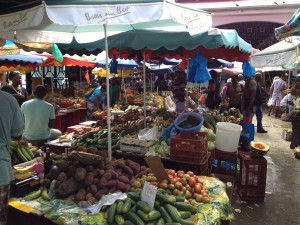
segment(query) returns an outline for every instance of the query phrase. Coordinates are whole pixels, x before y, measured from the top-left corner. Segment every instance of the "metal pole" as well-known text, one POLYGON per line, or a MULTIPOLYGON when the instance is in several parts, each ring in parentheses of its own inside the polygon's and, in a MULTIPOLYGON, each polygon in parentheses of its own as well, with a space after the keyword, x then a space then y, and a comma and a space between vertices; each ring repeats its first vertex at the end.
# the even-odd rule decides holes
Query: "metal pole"
POLYGON ((111 137, 111 122, 110 105, 110 93, 109 88, 110 90, 109 83, 109 75, 108 70, 109 72, 108 61, 108 48, 107 31, 107 24, 102 25, 104 26, 105 41, 105 45, 106 63, 106 79, 107 103, 107 116, 108 134, 108 157, 111 162, 112 158, 112 154, 111 137))
POLYGON ((144 94, 143 98, 144 102, 144 128, 146 128, 146 119, 147 115, 146 110, 146 69, 145 60, 146 62, 145 56, 145 52, 146 51, 142 50, 143 58, 143 90, 144 94))

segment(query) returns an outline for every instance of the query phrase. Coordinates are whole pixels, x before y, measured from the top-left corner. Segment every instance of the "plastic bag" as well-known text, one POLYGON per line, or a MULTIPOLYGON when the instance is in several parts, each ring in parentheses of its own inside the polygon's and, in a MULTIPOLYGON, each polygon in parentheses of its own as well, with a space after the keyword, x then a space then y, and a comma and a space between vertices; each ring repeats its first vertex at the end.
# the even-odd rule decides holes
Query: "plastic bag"
POLYGON ((152 140, 156 140, 158 135, 158 128, 157 126, 153 126, 155 127, 148 129, 150 128, 147 128, 140 130, 138 134, 138 138, 141 140, 151 141, 152 140))
POLYGON ((268 107, 272 106, 272 98, 269 98, 268 103, 267 101, 267 105, 268 107))
POLYGON ((245 117, 241 125, 242 125, 242 132, 240 138, 242 140, 246 142, 250 142, 254 140, 255 129, 254 124, 253 124, 251 119, 247 117, 245 117))
POLYGON ((176 106, 171 97, 169 96, 168 96, 164 98, 165 107, 167 110, 167 111, 171 112, 175 112, 176 106))

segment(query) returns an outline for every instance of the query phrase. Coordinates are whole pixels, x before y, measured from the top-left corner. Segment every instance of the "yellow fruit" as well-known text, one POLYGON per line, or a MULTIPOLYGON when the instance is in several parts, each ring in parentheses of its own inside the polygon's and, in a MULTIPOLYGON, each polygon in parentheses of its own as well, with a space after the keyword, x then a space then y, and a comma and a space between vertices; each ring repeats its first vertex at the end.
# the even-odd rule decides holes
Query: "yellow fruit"
POLYGON ((14 166, 13 169, 14 174, 21 174, 25 173, 30 172, 30 171, 34 166, 34 164, 24 167, 22 167, 14 166))
POLYGON ((30 172, 25 172, 27 173, 14 174, 15 178, 18 180, 23 180, 28 178, 32 176, 34 173, 30 172))

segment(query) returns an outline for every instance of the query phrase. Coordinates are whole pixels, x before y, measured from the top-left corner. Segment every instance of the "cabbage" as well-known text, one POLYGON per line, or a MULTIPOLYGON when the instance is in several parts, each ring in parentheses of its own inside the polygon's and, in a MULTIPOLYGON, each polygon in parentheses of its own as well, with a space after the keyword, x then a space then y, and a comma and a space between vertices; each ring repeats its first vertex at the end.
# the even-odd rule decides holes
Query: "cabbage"
POLYGON ((208 141, 208 150, 211 151, 215 150, 215 143, 210 141, 208 141))
POLYGON ((208 140, 209 141, 214 142, 216 140, 216 136, 213 131, 214 130, 208 129, 207 128, 208 140))

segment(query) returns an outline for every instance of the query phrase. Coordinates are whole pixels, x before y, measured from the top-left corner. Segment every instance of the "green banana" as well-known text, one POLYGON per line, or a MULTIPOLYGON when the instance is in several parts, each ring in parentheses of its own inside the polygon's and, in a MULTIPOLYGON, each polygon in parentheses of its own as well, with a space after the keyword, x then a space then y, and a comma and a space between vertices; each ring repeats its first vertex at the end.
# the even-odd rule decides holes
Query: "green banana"
POLYGON ((40 197, 42 193, 42 188, 38 189, 40 190, 34 191, 30 193, 26 196, 25 195, 24 200, 29 201, 34 200, 40 197))
POLYGON ((16 150, 16 154, 19 159, 23 162, 25 162, 29 161, 24 155, 21 149, 21 147, 18 147, 16 150))
POLYGON ((19 145, 19 147, 21 150, 21 151, 26 158, 28 162, 29 161, 32 160, 31 156, 30 156, 25 148, 25 146, 19 145))
POLYGON ((44 200, 49 201, 50 201, 50 198, 48 193, 47 188, 43 188, 42 193, 41 191, 41 196, 44 200))
POLYGON ((27 152, 31 159, 35 158, 34 157, 34 155, 32 151, 29 147, 23 146, 23 150, 24 148, 26 152, 27 152))

